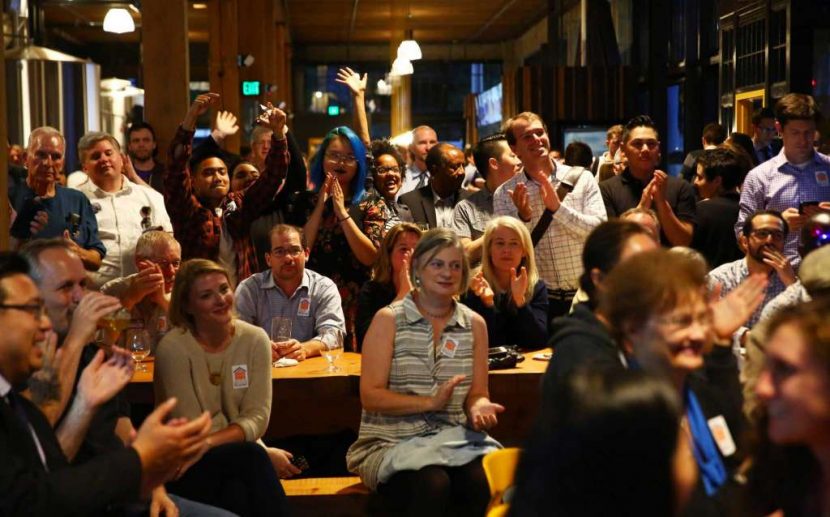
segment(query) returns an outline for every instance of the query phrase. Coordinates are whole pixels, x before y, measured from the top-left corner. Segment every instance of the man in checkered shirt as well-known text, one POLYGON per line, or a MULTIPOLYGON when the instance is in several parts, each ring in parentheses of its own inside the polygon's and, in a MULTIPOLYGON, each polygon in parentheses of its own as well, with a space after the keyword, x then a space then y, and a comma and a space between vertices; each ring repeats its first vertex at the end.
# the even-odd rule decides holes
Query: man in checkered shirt
POLYGON ((578 285, 578 279, 582 272, 581 256, 585 240, 592 229, 608 218, 598 186, 589 170, 583 170, 573 183, 572 188, 562 201, 556 193, 570 168, 563 165, 556 165, 549 157, 550 144, 546 127, 540 116, 530 112, 524 112, 508 120, 503 127, 508 143, 523 165, 523 170, 498 188, 494 196, 494 210, 496 215, 511 215, 525 221, 531 233, 546 212, 553 215, 550 224, 535 246, 536 260, 540 275, 548 287, 549 303, 549 316, 554 317, 567 314, 578 285))
POLYGON ((775 210, 781 212, 790 227, 784 245, 784 254, 795 268, 801 263, 798 251, 800 229, 811 216, 821 211, 830 212, 830 157, 815 151, 813 147, 817 125, 821 118, 821 111, 813 98, 809 95, 792 93, 781 98, 775 106, 776 123, 782 135, 783 147, 779 154, 750 171, 744 181, 741 192, 739 216, 735 226, 735 234, 739 236, 745 220, 753 213, 763 210, 775 210))

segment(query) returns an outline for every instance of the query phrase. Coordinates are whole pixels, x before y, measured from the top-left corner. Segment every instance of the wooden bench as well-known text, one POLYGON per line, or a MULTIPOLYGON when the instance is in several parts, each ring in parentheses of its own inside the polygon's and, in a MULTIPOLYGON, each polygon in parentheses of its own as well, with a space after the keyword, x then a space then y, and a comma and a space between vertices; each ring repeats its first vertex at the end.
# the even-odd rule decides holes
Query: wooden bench
POLYGON ((370 491, 357 477, 335 477, 331 478, 312 478, 288 479, 280 481, 289 500, 289 504, 294 515, 301 515, 305 517, 353 517, 366 516, 370 491))

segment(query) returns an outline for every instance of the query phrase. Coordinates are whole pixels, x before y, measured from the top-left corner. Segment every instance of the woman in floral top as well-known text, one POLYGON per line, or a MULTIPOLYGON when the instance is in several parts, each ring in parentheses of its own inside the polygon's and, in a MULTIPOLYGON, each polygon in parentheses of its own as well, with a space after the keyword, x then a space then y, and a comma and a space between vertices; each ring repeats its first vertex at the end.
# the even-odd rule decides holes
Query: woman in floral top
POLYGON ((310 251, 307 268, 332 279, 339 287, 348 334, 345 346, 353 346, 354 323, 357 295, 363 283, 368 280, 368 268, 375 260, 376 248, 349 213, 349 207, 356 206, 365 193, 364 186, 367 170, 365 146, 351 129, 342 126, 334 129, 327 134, 311 164, 311 178, 317 190, 301 193, 294 204, 292 223, 300 225, 305 221, 304 230, 310 251))
POLYGON ((369 190, 363 200, 350 210, 351 215, 365 234, 369 237, 376 249, 380 249, 381 243, 386 232, 392 227, 401 222, 397 213, 396 196, 402 184, 402 175, 405 168, 405 162, 393 144, 386 140, 374 140, 371 145, 373 188, 369 190))

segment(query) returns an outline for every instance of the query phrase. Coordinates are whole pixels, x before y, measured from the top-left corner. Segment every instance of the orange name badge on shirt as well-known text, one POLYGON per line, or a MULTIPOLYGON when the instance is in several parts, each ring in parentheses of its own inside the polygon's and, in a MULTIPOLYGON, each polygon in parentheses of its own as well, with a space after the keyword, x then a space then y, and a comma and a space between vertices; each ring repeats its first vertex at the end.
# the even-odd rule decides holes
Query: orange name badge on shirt
POLYGON ((306 317, 310 315, 310 298, 304 297, 299 301, 297 315, 299 316, 306 317))
POLYGON ((448 337, 444 339, 444 342, 440 351, 440 354, 447 357, 452 358, 455 356, 458 346, 457 342, 451 338, 448 337))
POLYGON ((231 370, 232 374, 233 382, 233 389, 241 389, 248 388, 249 384, 248 379, 248 369, 247 365, 243 364, 244 365, 234 365, 231 370))
POLYGON ((721 414, 708 420, 708 425, 713 437, 719 448, 721 453, 725 458, 735 453, 737 449, 734 441, 725 419, 721 414))
POLYGON ((821 170, 816 170, 815 173, 815 178, 817 182, 820 186, 826 186, 830 185, 830 178, 827 171, 821 170))

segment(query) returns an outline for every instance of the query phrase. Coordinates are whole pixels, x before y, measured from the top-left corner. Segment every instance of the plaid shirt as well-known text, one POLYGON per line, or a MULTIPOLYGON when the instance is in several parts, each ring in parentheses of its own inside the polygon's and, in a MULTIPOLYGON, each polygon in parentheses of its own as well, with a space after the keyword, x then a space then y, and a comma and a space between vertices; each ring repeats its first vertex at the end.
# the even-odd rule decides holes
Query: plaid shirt
POLYGON ((168 164, 168 173, 165 179, 165 204, 173 226, 175 236, 182 246, 182 259, 199 258, 218 260, 220 240, 223 225, 232 240, 237 262, 237 283, 252 275, 252 269, 256 264, 254 247, 250 238, 250 224, 262 214, 272 209, 272 199, 285 178, 289 161, 286 140, 273 138, 263 175, 245 191, 229 193, 216 211, 203 206, 193 191, 190 173, 187 166, 191 153, 193 133, 180 127, 170 145, 168 164))

